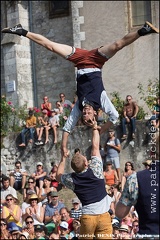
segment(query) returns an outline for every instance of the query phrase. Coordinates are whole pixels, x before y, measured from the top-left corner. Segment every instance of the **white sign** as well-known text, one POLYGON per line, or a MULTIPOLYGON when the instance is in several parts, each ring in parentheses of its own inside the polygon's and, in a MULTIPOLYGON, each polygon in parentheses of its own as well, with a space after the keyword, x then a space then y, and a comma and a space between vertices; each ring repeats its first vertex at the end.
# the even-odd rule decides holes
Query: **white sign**
POLYGON ((6 86, 7 92, 11 92, 15 91, 15 81, 10 81, 8 82, 7 82, 6 86))

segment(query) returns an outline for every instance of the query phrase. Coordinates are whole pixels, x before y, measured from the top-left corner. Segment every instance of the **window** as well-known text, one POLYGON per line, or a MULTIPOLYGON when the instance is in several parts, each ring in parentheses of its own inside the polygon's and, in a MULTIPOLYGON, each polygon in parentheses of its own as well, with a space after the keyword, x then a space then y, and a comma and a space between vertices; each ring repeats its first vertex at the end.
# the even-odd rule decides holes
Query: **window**
POLYGON ((55 0, 57 1, 49 1, 49 17, 51 18, 55 18, 60 17, 67 16, 69 15, 69 11, 70 1, 59 1, 55 0))
POLYGON ((130 11, 131 17, 130 15, 131 23, 131 27, 135 27, 141 25, 143 25, 145 21, 147 21, 152 22, 151 9, 151 1, 130 1, 130 11))

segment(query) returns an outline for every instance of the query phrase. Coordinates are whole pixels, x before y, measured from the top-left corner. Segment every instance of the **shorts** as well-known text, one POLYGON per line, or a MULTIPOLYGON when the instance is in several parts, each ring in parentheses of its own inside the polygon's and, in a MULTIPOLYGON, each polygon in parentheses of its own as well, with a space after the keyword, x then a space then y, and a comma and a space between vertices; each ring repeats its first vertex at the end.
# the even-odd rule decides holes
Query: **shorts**
POLYGON ((112 163, 116 169, 119 168, 120 168, 120 162, 119 157, 109 158, 107 156, 106 161, 106 162, 111 161, 112 161, 112 163))
POLYGON ((15 181, 14 185, 13 186, 14 189, 17 190, 21 190, 22 186, 22 182, 20 181, 15 181))

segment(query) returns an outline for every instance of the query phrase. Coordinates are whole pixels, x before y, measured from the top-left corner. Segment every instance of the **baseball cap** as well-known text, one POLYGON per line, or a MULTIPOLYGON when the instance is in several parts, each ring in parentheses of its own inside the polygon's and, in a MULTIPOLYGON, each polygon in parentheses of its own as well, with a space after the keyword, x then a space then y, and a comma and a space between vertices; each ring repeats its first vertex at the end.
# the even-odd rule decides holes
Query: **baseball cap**
POLYGON ((43 166, 43 163, 41 162, 37 162, 37 167, 39 165, 43 166))
POLYGON ((58 192, 54 191, 51 191, 49 195, 52 197, 58 197, 58 192))
POLYGON ((35 231, 44 231, 44 229, 43 225, 42 225, 38 224, 40 225, 35 225, 34 228, 35 231))
POLYGON ((72 203, 80 203, 80 200, 77 198, 73 198, 72 201, 72 203))
POLYGON ((68 227, 68 223, 64 221, 63 220, 60 224, 60 227, 65 228, 67 231, 68 227))

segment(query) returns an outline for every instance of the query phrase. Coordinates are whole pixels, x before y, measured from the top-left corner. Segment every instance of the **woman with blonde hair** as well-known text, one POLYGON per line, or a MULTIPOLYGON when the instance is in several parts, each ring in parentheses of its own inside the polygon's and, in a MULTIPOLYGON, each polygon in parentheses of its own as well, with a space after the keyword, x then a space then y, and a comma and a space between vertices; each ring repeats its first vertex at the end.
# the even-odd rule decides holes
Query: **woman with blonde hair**
POLYGON ((22 226, 21 217, 21 209, 19 205, 18 206, 19 202, 18 199, 14 196, 12 194, 8 194, 5 199, 6 201, 6 206, 3 206, 2 214, 2 218, 6 219, 8 223, 13 222, 17 225, 20 231, 21 231, 22 226))

